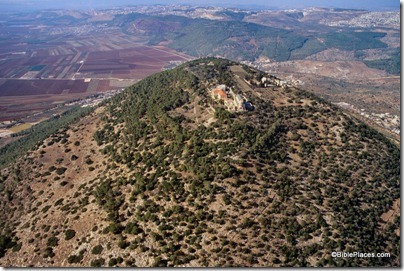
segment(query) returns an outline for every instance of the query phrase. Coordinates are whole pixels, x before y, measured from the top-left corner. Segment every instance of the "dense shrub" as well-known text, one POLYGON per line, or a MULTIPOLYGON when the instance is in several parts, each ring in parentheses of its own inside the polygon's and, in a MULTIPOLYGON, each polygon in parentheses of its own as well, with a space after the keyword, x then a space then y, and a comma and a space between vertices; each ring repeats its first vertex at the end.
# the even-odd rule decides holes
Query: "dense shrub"
POLYGON ((65 240, 69 240, 75 237, 76 233, 74 230, 70 229, 68 229, 65 233, 65 240))

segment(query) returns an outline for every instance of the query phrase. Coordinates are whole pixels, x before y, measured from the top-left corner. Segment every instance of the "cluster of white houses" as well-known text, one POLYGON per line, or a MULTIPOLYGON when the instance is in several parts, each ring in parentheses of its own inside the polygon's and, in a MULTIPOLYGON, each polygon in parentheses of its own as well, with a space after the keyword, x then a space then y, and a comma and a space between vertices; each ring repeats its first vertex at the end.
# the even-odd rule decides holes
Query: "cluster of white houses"
POLYGON ((270 80, 270 78, 264 77, 261 78, 261 83, 263 87, 269 87, 274 86, 274 85, 279 87, 283 87, 283 88, 287 86, 287 82, 279 79, 275 77, 270 80))
POLYGON ((240 94, 236 94, 233 90, 225 85, 218 85, 218 86, 212 89, 211 93, 212 97, 216 100, 223 101, 224 105, 226 106, 228 110, 233 111, 250 111, 254 110, 254 108, 250 101, 244 96, 240 94))

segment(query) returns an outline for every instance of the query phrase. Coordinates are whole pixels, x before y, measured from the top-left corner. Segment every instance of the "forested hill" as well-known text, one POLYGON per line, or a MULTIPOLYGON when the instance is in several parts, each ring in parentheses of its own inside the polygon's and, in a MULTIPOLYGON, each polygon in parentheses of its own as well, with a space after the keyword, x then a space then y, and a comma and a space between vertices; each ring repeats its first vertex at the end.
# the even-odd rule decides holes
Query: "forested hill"
MULTIPOLYGON (((310 23, 299 20, 294 16, 304 16, 292 13, 286 16, 276 15, 256 15, 247 16, 251 21, 245 20, 246 13, 229 13, 219 15, 227 19, 216 20, 201 18, 193 18, 171 15, 163 16, 135 13, 117 15, 109 24, 115 27, 119 27, 124 32, 130 35, 140 35, 146 37, 150 45, 166 44, 171 48, 195 57, 210 56, 219 56, 239 61, 255 61, 261 59, 267 59, 271 61, 281 61, 309 59, 321 52, 325 52, 329 50, 339 50, 352 53, 352 60, 362 61, 370 67, 384 70, 390 73, 398 74, 400 70, 400 64, 395 60, 399 59, 399 47, 390 48, 386 41, 390 35, 385 29, 377 29, 370 27, 359 31, 355 28, 341 28, 329 27, 319 23, 310 23), (370 58, 366 56, 372 52, 378 54, 384 53, 378 58, 370 58), (276 27, 265 25, 268 20, 275 25, 280 24, 276 27)), ((327 14, 319 14, 318 19, 323 16, 327 19, 327 14)), ((335 61, 330 58, 326 61, 335 61)))
POLYGON ((309 93, 287 85, 277 78, 246 66, 223 59, 208 58, 186 63, 174 69, 148 77, 102 105, 89 115, 67 129, 60 130, 15 164, 2 171, 1 208, 2 243, 0 265, 5 266, 254 266, 260 267, 299 266, 400 266, 400 150, 382 135, 339 109, 309 93), (333 251, 373 253, 388 252, 391 257, 379 258, 332 258, 333 251))

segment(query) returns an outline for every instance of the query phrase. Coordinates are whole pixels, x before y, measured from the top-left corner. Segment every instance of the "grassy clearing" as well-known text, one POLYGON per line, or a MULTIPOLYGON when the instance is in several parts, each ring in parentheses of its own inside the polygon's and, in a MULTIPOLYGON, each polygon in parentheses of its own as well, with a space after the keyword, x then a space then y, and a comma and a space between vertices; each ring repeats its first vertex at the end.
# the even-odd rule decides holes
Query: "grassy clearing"
POLYGON ((17 125, 9 129, 11 131, 15 133, 17 133, 23 131, 32 127, 32 124, 28 123, 24 123, 24 124, 17 125))

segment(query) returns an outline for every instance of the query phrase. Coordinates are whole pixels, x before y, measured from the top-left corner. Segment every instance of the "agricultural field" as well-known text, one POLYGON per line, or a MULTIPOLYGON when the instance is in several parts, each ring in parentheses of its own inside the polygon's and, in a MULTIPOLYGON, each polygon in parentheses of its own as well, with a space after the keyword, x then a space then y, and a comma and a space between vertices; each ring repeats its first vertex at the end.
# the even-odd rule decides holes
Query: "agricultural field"
POLYGON ((97 51, 89 53, 85 61, 76 75, 76 77, 93 78, 111 78, 136 79, 140 79, 159 71, 170 61, 179 61, 185 59, 184 57, 171 51, 164 47, 151 47, 142 45, 138 45, 131 48, 117 50, 97 51))
POLYGON ((129 86, 143 78, 160 71, 174 63, 179 63, 189 60, 189 56, 178 53, 164 46, 148 46, 143 38, 132 35, 130 36, 113 27, 107 28, 100 27, 88 28, 86 33, 82 33, 80 26, 67 28, 53 27, 51 22, 45 21, 41 25, 33 24, 30 18, 21 18, 17 21, 11 21, 0 26, 0 37, 3 41, 0 45, 0 121, 13 121, 20 120, 25 117, 31 117, 35 114, 49 110, 66 102, 85 98, 90 95, 107 91, 120 89, 129 86))
POLYGON ((16 133, 17 133, 30 128, 31 126, 32 128, 32 125, 27 123, 25 123, 20 125, 14 126, 14 127, 9 130, 11 130, 16 133))

